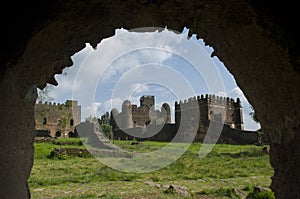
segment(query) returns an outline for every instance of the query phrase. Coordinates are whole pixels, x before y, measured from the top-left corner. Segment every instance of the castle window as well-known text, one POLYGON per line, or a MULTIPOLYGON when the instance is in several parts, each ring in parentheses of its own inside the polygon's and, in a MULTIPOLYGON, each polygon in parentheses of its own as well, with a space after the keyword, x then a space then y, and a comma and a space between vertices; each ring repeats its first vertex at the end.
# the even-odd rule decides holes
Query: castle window
POLYGON ((59 125, 60 126, 62 122, 61 123, 61 119, 58 119, 57 121, 57 125, 59 125))
POLYGON ((73 126, 74 124, 74 120, 72 118, 70 121, 70 126, 73 126))
POLYGON ((47 118, 43 118, 43 125, 46 125, 47 123, 47 118))

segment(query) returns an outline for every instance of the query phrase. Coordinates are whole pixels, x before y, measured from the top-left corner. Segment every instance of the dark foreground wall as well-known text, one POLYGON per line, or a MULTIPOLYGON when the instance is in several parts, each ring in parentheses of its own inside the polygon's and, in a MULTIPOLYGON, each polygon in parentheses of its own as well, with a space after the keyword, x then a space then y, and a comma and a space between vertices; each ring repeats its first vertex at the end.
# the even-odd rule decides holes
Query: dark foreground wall
POLYGON ((103 39, 113 35, 116 28, 163 27, 179 31, 186 27, 190 28, 190 35, 195 34, 199 37, 203 38, 206 44, 215 48, 212 57, 217 56, 232 74, 250 103, 254 106, 261 123, 263 131, 268 133, 270 148, 270 159, 274 172, 271 189, 275 192, 276 198, 300 198, 300 102, 300 94, 299 90, 300 80, 300 32, 295 28, 298 23, 300 13, 295 1, 273 1, 249 0, 227 1, 195 0, 182 0, 178 1, 170 0, 159 1, 133 0, 124 1, 118 0, 112 2, 99 0, 91 1, 75 0, 63 1, 53 0, 51 1, 7 1, 3 8, 8 12, 2 12, 3 29, 0 77, 1 103, 0 125, 1 135, 0 144, 1 148, 0 155, 0 176, 1 198, 29 198, 29 192, 27 182, 33 162, 34 120, 34 106, 36 98, 36 86, 43 89, 47 83, 58 85, 53 75, 62 73, 62 69, 73 64, 70 57, 83 48, 87 42, 95 47, 103 39))

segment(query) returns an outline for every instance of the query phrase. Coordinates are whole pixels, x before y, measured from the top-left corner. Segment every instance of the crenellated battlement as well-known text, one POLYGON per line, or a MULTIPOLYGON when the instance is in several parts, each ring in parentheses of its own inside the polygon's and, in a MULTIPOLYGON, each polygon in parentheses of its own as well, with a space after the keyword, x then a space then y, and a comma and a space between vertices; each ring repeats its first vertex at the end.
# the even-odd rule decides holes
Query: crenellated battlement
MULTIPOLYGON (((224 123, 232 128, 243 129, 242 109, 240 99, 238 98, 235 100, 232 98, 208 94, 204 95, 191 97, 190 98, 178 101, 175 102, 175 125, 179 125, 182 120, 190 119, 192 120, 196 118, 198 113, 200 114, 200 122, 206 125, 210 121, 224 122, 224 123)), ((140 102, 141 100, 141 106, 133 105, 127 100, 124 101, 122 108, 122 112, 114 114, 112 124, 119 123, 119 128, 131 128, 135 126, 147 126, 148 124, 152 124, 163 123, 165 116, 166 113, 167 119, 166 123, 171 123, 170 112, 170 106, 166 103, 162 105, 161 111, 157 110, 154 110, 154 106, 155 102, 154 96, 142 96, 140 102)), ((113 128, 117 128, 116 124, 113 128)))
POLYGON ((68 100, 64 103, 48 102, 44 102, 44 103, 41 101, 40 101, 37 103, 35 104, 38 106, 50 106, 54 108, 55 107, 68 107, 66 108, 75 107, 79 107, 78 105, 78 101, 76 100, 68 100))
POLYGON ((238 98, 235 100, 232 98, 220 96, 209 94, 204 95, 191 97, 187 99, 181 100, 178 103, 176 100, 175 104, 175 108, 180 105, 182 106, 195 105, 196 102, 198 102, 198 104, 219 105, 224 106, 232 106, 236 107, 240 106, 240 99, 238 98))
POLYGON ((200 115, 201 121, 224 121, 226 125, 230 125, 233 128, 243 129, 242 108, 240 99, 238 98, 235 100, 232 98, 214 95, 215 94, 208 94, 204 95, 196 96, 190 98, 178 101, 175 102, 175 122, 179 122, 181 117, 182 113, 186 111, 192 111, 195 109, 200 109, 200 115))

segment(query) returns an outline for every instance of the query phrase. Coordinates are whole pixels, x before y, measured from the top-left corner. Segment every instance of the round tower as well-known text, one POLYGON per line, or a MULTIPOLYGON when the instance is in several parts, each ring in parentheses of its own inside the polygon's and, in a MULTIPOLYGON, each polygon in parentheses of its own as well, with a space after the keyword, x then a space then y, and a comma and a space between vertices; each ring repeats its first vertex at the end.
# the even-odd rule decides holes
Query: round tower
POLYGON ((120 119, 122 121, 118 122, 120 123, 120 128, 124 129, 128 128, 132 128, 133 127, 132 120, 132 109, 131 102, 129 100, 125 100, 122 105, 122 113, 121 113, 122 115, 120 119))
POLYGON ((164 103, 161 108, 161 112, 163 113, 164 111, 166 114, 166 122, 164 123, 169 124, 171 123, 171 117, 170 108, 169 104, 165 103, 164 103))
POLYGON ((115 108, 113 108, 110 115, 110 124, 112 127, 112 129, 117 129, 119 128, 118 123, 118 119, 119 111, 115 108))

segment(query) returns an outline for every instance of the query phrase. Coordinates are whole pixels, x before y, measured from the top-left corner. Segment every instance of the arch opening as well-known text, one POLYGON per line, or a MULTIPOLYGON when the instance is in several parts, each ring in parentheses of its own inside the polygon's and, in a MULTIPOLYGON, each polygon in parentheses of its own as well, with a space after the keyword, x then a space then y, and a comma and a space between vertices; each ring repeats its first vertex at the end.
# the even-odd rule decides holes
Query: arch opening
POLYGON ((61 131, 57 131, 55 134, 56 139, 57 138, 62 136, 61 131))
MULTIPOLYGON (((146 94, 145 91, 147 92, 149 91, 147 85, 136 85, 135 84, 136 88, 134 88, 132 93, 134 93, 137 97, 137 94, 146 94)), ((88 108, 92 109, 93 112, 95 110, 95 106, 97 108, 102 105, 100 104, 106 104, 102 102, 100 103, 97 101, 92 102, 94 103, 89 104, 88 108)), ((221 120, 222 116, 223 115, 219 112, 217 112, 217 115, 221 115, 221 116, 216 119, 217 120, 221 120)), ((145 126, 147 126, 152 122, 150 121, 146 121, 145 124, 145 126)), ((219 93, 221 96, 219 97, 224 97, 224 100, 227 95, 225 96, 221 94, 223 94, 225 93, 219 93)), ((125 137, 126 140, 130 140, 132 139, 129 137, 125 137)), ((68 77, 68 74, 71 74, 71 71, 70 73, 66 72, 66 77, 68 77)), ((106 112, 110 110, 102 110, 106 112)), ((206 94, 204 93, 196 93, 199 94, 206 94)), ((70 135, 70 131, 69 133, 69 137, 71 137, 70 135)), ((157 138, 157 135, 154 136, 157 138)), ((118 103, 121 101, 117 101, 118 103)), ((148 104, 147 107, 149 108, 148 104)), ((218 93, 214 93, 217 94, 219 94, 218 93)), ((233 127, 235 126, 233 125, 232 125, 233 127)), ((134 138, 134 137, 132 138, 133 140, 134 138)), ((229 114, 232 115, 234 114, 229 114)), ((241 92, 240 90, 239 92, 241 92)), ((190 97, 192 97, 191 95, 190 97)), ((239 97, 241 97, 240 95, 239 97)), ((184 100, 183 98, 182 100, 184 100)), ((121 110, 120 108, 119 110, 121 110)), ((143 111, 145 111, 144 109, 143 111)), ((89 116, 91 116, 90 114, 89 116)), ((82 118, 84 118, 83 116, 82 118)), ((138 98, 137 99, 138 101, 138 98)), ((217 98, 216 99, 217 101, 217 98)), ((219 101, 219 98, 218 99, 219 101)), ((174 114, 175 116, 175 113, 174 114)))
MULTIPOLYGON (((11 169, 5 165, 1 171, 6 174, 0 178, 3 183, 3 190, 7 190, 7 195, 16 196, 11 198, 29 197, 25 184, 30 172, 32 161, 32 133, 34 129, 32 107, 34 103, 35 95, 32 85, 38 85, 42 88, 46 82, 56 83, 52 75, 60 72, 61 68, 71 65, 69 55, 83 47, 84 41, 91 41, 94 48, 101 38, 112 34, 113 29, 120 24, 129 27, 144 25, 158 26, 162 24, 170 24, 173 29, 181 30, 183 22, 187 24, 198 34, 207 40, 209 44, 215 47, 215 52, 226 64, 235 76, 240 86, 256 108, 259 114, 263 128, 270 135, 272 148, 270 152, 272 165, 275 169, 272 188, 278 198, 299 198, 299 159, 294 159, 299 153, 299 95, 299 74, 295 72, 299 65, 297 45, 299 44, 294 28, 287 25, 291 20, 290 16, 299 12, 291 12, 287 15, 281 14, 282 9, 287 10, 294 5, 280 3, 267 6, 257 1, 228 2, 202 1, 187 3, 166 1, 162 2, 150 2, 140 1, 135 4, 138 9, 131 9, 132 3, 122 4, 121 13, 130 13, 121 16, 112 11, 113 16, 106 12, 104 19, 102 14, 103 9, 99 12, 98 5, 90 4, 81 4, 83 13, 74 12, 78 7, 71 9, 72 3, 64 5, 58 3, 52 11, 40 12, 43 16, 41 22, 35 20, 19 34, 26 32, 26 37, 14 38, 16 34, 10 34, 9 42, 14 42, 15 52, 12 47, 5 53, 14 51, 7 59, 10 63, 1 68, 2 81, 1 88, 7 95, 3 95, 1 99, 4 105, 5 118, 3 118, 1 124, 6 133, 2 136, 3 158, 8 165, 12 164, 23 165, 18 168, 11 169), (16 162, 12 154, 16 154, 25 149, 29 150, 16 162), (17 116, 20 125, 8 129, 17 116), (107 21, 108 26, 99 26, 98 21, 107 21), (16 147, 15 153, 10 153, 10 145, 16 147), (20 135, 19 130, 21 125, 24 133, 20 135), (14 76, 14 72, 23 74, 14 76), (12 187, 19 187, 17 192, 12 187), (75 22, 69 19, 80 19, 75 22), (276 25, 282 28, 277 31, 276 25), (12 85, 8 90, 8 82, 12 85), (14 139, 22 135, 22 139, 14 139), (189 15, 182 15, 183 11, 189 15), (286 34, 292 37, 285 38, 286 34), (49 13, 54 16, 49 18, 49 13), (43 19, 48 22, 43 24, 43 19), (29 76, 29 71, 34 72, 29 76), (61 17, 55 19, 56 15, 61 17), (214 22, 213 25, 207 22, 214 22), (25 53, 21 53, 26 48, 25 53), (14 140, 13 145, 10 140, 14 140)), ((104 5, 107 10, 119 11, 114 3, 111 7, 104 5)), ((28 17, 24 17, 19 23, 23 27, 28 17)), ((15 24, 14 19, 14 27, 22 27, 15 24)), ((20 10, 24 10, 23 6, 20 10)))

